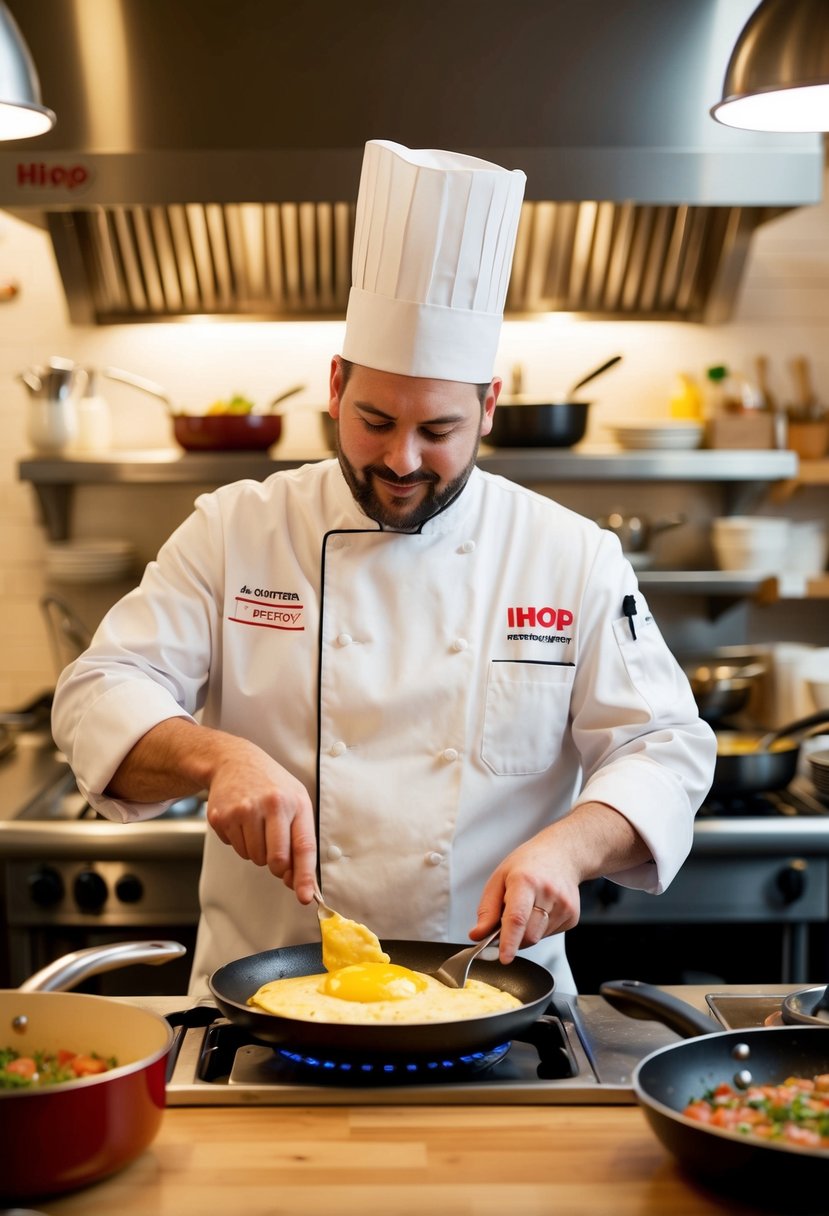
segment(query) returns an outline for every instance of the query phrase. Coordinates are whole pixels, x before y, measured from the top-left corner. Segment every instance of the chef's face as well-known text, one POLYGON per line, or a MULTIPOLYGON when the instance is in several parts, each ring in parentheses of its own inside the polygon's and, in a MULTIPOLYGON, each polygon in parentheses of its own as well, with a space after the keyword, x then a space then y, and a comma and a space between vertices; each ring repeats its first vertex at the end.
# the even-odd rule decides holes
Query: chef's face
POLYGON ((481 436, 489 433, 501 381, 495 378, 488 386, 380 372, 360 365, 347 365, 336 355, 331 364, 329 413, 338 423, 338 457, 345 477, 359 506, 385 528, 415 529, 449 502, 464 486, 473 469, 481 436))

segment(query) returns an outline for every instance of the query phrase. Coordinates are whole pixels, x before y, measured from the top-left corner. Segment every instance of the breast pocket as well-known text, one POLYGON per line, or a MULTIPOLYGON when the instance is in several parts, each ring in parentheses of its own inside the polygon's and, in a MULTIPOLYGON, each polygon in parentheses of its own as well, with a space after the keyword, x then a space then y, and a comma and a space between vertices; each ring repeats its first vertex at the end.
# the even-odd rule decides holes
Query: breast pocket
POLYGON ((487 685, 481 756, 485 764, 497 775, 526 775, 546 771, 559 755, 562 735, 568 722, 571 691, 575 674, 575 666, 516 662, 496 662, 491 664, 487 685))

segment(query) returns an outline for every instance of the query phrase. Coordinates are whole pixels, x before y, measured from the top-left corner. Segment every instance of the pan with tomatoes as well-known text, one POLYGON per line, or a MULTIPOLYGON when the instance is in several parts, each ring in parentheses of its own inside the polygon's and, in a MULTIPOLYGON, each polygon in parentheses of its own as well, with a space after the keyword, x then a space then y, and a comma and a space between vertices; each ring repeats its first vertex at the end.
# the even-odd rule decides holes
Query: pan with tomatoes
MULTIPOLYGON (((108 1176, 134 1160, 149 1146, 160 1126, 166 1099, 166 1062, 175 1038, 167 1020, 137 1006, 107 998, 69 991, 0 990, 0 1140, 4 1164, 0 1174, 0 1207, 65 1193, 108 1176)), ((185 952, 178 943, 120 943, 66 956, 75 963, 72 973, 75 982, 96 971, 109 969, 120 948, 125 962, 162 962, 185 952)), ((45 982, 53 987, 62 982, 53 965, 45 982)), ((34 976, 25 987, 39 981, 34 976)))
POLYGON ((684 1038, 652 1053, 638 1064, 632 1078, 636 1097, 652 1130, 687 1173, 732 1197, 789 1214, 810 1209, 816 1191, 824 1194, 829 1178, 829 1106, 826 1102, 829 1070, 829 1030, 818 1026, 782 1026, 719 1031, 709 1016, 658 988, 634 981, 622 980, 603 983, 599 992, 615 1007, 630 1016, 660 1021, 684 1038))

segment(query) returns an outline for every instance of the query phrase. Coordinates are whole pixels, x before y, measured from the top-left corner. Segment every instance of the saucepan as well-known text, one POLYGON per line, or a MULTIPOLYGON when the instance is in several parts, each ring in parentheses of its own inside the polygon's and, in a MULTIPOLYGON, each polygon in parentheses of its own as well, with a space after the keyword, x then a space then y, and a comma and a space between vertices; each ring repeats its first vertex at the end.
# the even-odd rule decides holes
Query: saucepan
POLYGON ((651 1127, 662 1143, 687 1171, 735 1199, 772 1206, 775 1211, 825 1210, 825 1203, 815 1205, 815 1193, 825 1195, 829 1177, 829 1151, 761 1140, 693 1120, 682 1113, 688 1103, 724 1083, 740 1090, 748 1083, 780 1085, 790 1076, 811 1077, 829 1073, 829 1036, 823 1028, 805 1025, 716 1031, 712 1018, 656 987, 627 980, 604 982, 599 991, 617 1009, 630 1016, 659 1021, 683 1036, 683 1040, 655 1051, 638 1064, 632 1078, 636 1097, 651 1127))
POLYGON ((759 661, 729 662, 714 660, 707 662, 697 662, 686 666, 685 670, 701 716, 706 722, 715 723, 739 712, 747 706, 753 690, 757 687, 767 671, 767 665, 759 661))
POLYGON ((3 1162, 0 1172, 0 1201, 6 1203, 68 1192, 109 1176, 136 1158, 155 1139, 165 1107, 167 1058, 173 1044, 173 1032, 163 1017, 129 1004, 97 996, 63 991, 91 975, 135 963, 161 963, 183 956, 185 948, 176 942, 126 942, 78 951, 64 957, 30 978, 19 990, 0 990, 0 1049, 13 1048, 23 1057, 39 1051, 95 1054, 118 1063, 108 1071, 53 1085, 15 1089, 0 1088, 0 1122, 3 1162))
POLYGON ((496 407, 491 431, 485 438, 485 442, 497 447, 547 447, 570 448, 582 440, 586 432, 590 402, 574 399, 575 392, 619 362, 622 356, 618 355, 606 361, 575 383, 562 401, 546 402, 529 401, 517 392, 496 407))
MULTIPOLYGON (((340 1058, 345 1055, 369 1060, 382 1057, 420 1057, 437 1052, 458 1054, 493 1049, 526 1030, 546 1009, 553 994, 554 978, 546 969, 528 959, 518 958, 508 965, 479 958, 473 962, 469 975, 510 993, 522 1002, 518 1009, 448 1023, 351 1025, 314 1022, 270 1014, 247 1004, 248 999, 264 984, 277 979, 324 973, 320 942, 276 949, 230 962, 213 973, 208 985, 221 1012, 257 1040, 294 1051, 330 1052, 340 1058)), ((447 958, 470 944, 400 940, 385 940, 380 943, 393 963, 433 975, 447 958)))
POLYGON ((130 385, 160 399, 166 406, 172 421, 174 438, 185 451, 195 451, 266 450, 275 444, 282 434, 283 416, 273 412, 276 406, 304 389, 304 385, 295 385, 277 395, 269 404, 265 412, 227 412, 204 414, 188 414, 179 411, 163 388, 154 382, 116 368, 104 368, 101 373, 108 378, 130 385))
POLYGON ((772 732, 717 731, 717 754, 711 793, 728 796, 769 791, 785 788, 795 776, 800 753, 800 739, 829 723, 829 711, 824 710, 804 717, 772 732))

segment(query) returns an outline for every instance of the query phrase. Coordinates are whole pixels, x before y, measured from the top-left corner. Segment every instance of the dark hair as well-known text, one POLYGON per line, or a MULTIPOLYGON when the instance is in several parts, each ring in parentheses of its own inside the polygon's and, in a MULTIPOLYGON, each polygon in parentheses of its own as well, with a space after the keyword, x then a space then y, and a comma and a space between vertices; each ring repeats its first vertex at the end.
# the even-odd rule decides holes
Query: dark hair
MULTIPOLYGON (((354 368, 354 363, 340 356, 340 362, 342 370, 342 382, 341 391, 345 390, 354 368)), ((487 393, 490 387, 490 382, 476 384, 474 387, 482 409, 485 403, 487 393)))

